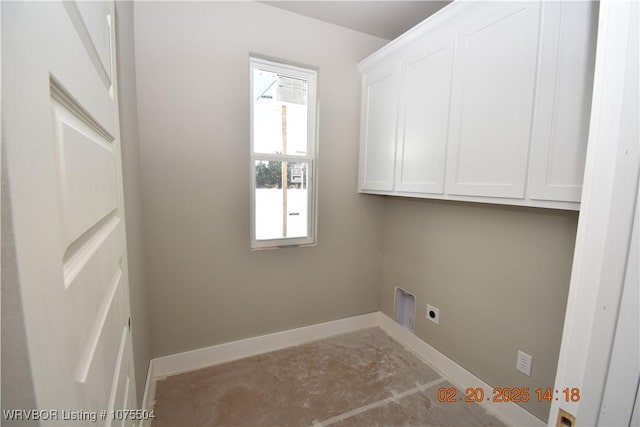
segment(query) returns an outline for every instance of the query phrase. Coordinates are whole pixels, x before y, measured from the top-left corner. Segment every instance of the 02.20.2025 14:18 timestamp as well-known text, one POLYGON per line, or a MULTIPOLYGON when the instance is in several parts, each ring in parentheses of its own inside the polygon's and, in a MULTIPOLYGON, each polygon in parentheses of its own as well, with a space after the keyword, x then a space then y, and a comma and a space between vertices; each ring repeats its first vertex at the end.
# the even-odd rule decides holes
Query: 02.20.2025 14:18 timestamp
POLYGON ((537 398, 537 402, 560 400, 566 402, 578 402, 580 399, 580 389, 576 387, 572 388, 566 388, 562 390, 554 390, 551 388, 538 388, 533 391, 533 396, 528 387, 503 388, 497 387, 492 389, 493 396, 485 396, 485 388, 479 387, 474 388, 470 387, 464 390, 464 397, 458 396, 458 390, 453 386, 448 388, 438 388, 437 393, 437 398, 439 402, 449 402, 451 403, 461 401, 472 403, 478 403, 484 401, 490 401, 499 403, 514 402, 514 403, 527 402, 537 398))

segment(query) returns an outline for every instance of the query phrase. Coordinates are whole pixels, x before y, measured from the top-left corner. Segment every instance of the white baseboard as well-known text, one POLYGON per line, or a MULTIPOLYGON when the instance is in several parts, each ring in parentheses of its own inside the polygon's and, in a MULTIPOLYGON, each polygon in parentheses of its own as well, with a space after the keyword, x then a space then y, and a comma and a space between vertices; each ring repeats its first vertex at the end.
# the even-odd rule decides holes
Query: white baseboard
POLYGON ((154 377, 162 377, 231 361, 246 357, 294 346, 340 334, 377 326, 378 312, 366 314, 275 333, 176 354, 153 359, 154 377))
MULTIPOLYGON (((405 329, 382 312, 378 312, 378 326, 394 339, 405 346, 438 371, 456 387, 463 390, 469 387, 475 388, 482 387, 486 396, 493 396, 493 388, 431 346, 411 332, 405 329)), ((484 401, 480 404, 490 413, 507 425, 516 426, 542 426, 546 424, 518 405, 512 402, 496 403, 489 401, 484 401)))
MULTIPOLYGON (((261 336, 152 359, 149 367, 142 408, 150 410, 153 408, 153 399, 157 379, 172 375, 272 351, 294 346, 337 335, 372 327, 379 327, 438 371, 455 386, 461 389, 469 387, 483 387, 486 396, 493 396, 492 387, 487 384, 401 326, 380 311, 261 336)), ((521 407, 513 403, 482 402, 481 404, 488 412, 509 426, 543 426, 544 423, 521 407)))

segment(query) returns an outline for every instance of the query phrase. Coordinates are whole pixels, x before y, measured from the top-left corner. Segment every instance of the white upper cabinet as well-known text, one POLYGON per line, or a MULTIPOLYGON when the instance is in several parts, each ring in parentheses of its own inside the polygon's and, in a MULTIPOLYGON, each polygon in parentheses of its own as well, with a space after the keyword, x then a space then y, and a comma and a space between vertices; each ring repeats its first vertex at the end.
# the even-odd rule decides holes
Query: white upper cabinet
POLYGON ((524 198, 534 90, 540 4, 528 2, 497 2, 465 22, 460 28, 452 100, 450 151, 447 166, 447 193, 456 195, 487 196, 517 198, 524 198))
POLYGON ((362 107, 361 138, 367 143, 361 143, 359 184, 360 190, 392 190, 393 186, 398 103, 400 70, 398 61, 385 61, 371 68, 364 77, 362 91, 362 107))
POLYGON ((543 35, 538 76, 537 98, 532 141, 530 172, 528 186, 528 195, 530 199, 580 202, 588 136, 594 66, 597 26, 598 2, 544 2, 543 7, 543 35))
POLYGON ((449 120, 449 113, 455 42, 455 33, 450 32, 442 37, 430 38, 418 44, 401 55, 403 64, 402 72, 403 76, 397 147, 396 176, 396 191, 442 194, 444 190, 444 179, 449 120))
POLYGON ((362 113, 359 190, 366 193, 579 210, 590 114, 597 25, 597 2, 511 2, 487 1, 483 2, 454 2, 369 57, 359 64, 363 74, 362 113))

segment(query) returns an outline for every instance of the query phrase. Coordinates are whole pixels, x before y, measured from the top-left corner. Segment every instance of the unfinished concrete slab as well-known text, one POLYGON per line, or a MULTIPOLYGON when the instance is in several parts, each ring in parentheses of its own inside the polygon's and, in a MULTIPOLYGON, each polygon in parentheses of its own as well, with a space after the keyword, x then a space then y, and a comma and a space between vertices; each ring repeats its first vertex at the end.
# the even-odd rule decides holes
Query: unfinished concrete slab
POLYGON ((399 425, 424 426, 503 426, 501 422, 487 413, 478 405, 464 402, 440 403, 437 399, 438 387, 453 387, 429 366, 378 328, 372 328, 177 375, 158 381, 156 388, 153 427, 180 426, 393 426, 399 425))

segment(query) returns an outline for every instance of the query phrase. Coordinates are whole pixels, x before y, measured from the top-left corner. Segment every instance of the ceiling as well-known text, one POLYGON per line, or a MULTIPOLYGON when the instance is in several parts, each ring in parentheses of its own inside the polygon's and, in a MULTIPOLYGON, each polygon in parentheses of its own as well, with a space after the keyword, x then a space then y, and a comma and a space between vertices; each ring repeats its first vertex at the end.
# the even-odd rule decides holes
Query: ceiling
POLYGON ((451 2, 449 1, 426 1, 422 0, 404 1, 306 1, 262 1, 262 3, 354 30, 372 35, 388 40, 394 39, 451 2))

